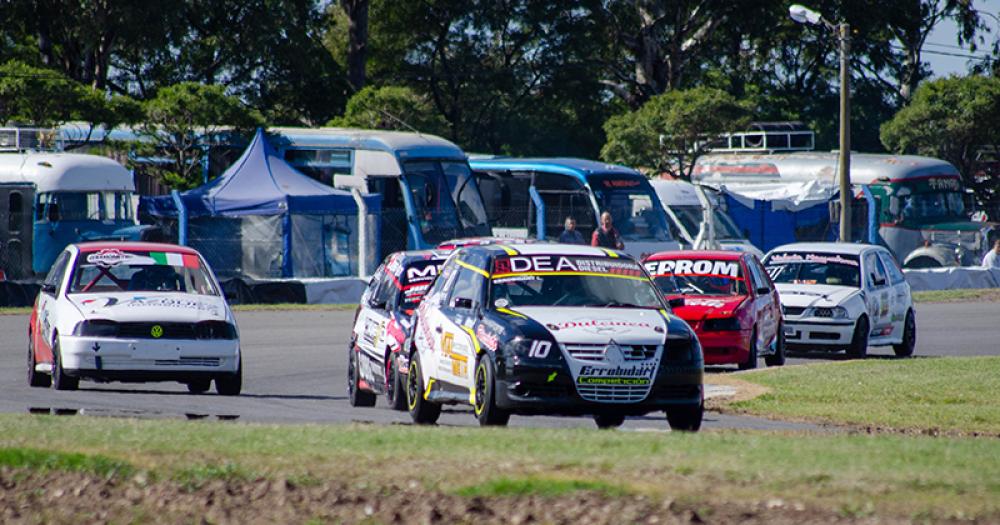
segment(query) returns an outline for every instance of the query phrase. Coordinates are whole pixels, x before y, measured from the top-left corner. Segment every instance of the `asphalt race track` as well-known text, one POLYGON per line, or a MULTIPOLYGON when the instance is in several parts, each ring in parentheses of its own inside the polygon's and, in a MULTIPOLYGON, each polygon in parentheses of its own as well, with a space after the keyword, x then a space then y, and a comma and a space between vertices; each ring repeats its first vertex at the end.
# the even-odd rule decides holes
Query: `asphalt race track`
MULTIPOLYGON (((259 311, 237 313, 244 355, 244 393, 237 397, 224 397, 213 394, 192 395, 179 383, 155 383, 137 384, 81 382, 79 392, 65 392, 28 387, 25 379, 27 315, 0 315, 0 411, 147 417, 231 419, 259 422, 333 423, 368 422, 383 424, 410 424, 409 414, 387 410, 381 398, 376 408, 356 409, 349 406, 346 395, 346 348, 353 313, 340 311, 259 311)), ((951 304, 919 304, 917 309, 918 341, 915 356, 963 356, 1000 354, 994 338, 996 320, 1000 318, 1000 303, 955 303, 951 304)), ((707 413, 704 428, 821 429, 815 426, 707 413)), ((512 417, 511 426, 575 426, 595 428, 590 418, 512 417)), ((664 416, 652 415, 628 420, 625 429, 668 429, 664 416)), ((440 425, 475 425, 470 409, 456 408, 444 412, 440 425)), ((808 364, 837 356, 812 355, 790 358, 789 364, 808 364)), ((871 358, 892 358, 892 348, 873 348, 871 358)), ((711 385, 713 374, 729 372, 725 369, 712 369, 705 379, 711 385)))

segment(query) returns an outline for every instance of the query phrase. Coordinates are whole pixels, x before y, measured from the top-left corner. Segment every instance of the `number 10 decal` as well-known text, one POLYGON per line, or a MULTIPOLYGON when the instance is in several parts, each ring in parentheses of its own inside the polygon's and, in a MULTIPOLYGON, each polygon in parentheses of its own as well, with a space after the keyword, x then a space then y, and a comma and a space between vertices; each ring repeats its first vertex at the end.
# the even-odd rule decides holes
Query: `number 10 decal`
POLYGON ((529 350, 528 357, 542 359, 546 358, 550 351, 551 347, 551 342, 547 341, 534 340, 529 350))

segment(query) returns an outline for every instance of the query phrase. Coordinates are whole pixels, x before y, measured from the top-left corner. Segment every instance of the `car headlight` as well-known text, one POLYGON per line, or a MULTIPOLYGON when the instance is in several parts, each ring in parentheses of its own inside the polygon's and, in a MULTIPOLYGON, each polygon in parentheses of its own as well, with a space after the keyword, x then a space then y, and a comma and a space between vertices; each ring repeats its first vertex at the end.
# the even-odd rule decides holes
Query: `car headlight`
POLYGON ((77 323, 72 334, 76 336, 97 337, 117 337, 119 329, 118 323, 110 320, 97 319, 95 320, 87 320, 77 323))
POLYGON ((813 312, 813 316, 818 317, 836 319, 847 319, 849 316, 847 309, 843 307, 838 306, 830 308, 826 307, 814 308, 813 312))
POLYGON ((727 318, 713 319, 706 320, 703 326, 705 331, 737 331, 741 329, 738 319, 732 317, 727 318))
POLYGON ((237 332, 235 326, 225 321, 204 321, 196 324, 195 331, 197 339, 221 339, 232 340, 237 338, 237 332))

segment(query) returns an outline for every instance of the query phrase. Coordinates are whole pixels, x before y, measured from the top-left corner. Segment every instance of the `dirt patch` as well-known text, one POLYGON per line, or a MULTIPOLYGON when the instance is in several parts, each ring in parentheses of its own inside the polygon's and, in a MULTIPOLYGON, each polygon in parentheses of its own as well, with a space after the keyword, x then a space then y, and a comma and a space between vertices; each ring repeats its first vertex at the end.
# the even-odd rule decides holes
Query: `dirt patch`
MULTIPOLYGON (((388 487, 374 487, 361 482, 345 482, 341 480, 312 480, 298 482, 286 479, 212 480, 196 488, 169 481, 151 481, 142 473, 128 479, 102 478, 79 473, 52 472, 44 473, 6 469, 0 472, 0 522, 7 523, 209 523, 411 523, 418 524, 449 523, 526 524, 531 523, 582 524, 627 523, 766 523, 779 524, 872 522, 872 514, 817 510, 775 499, 749 504, 728 504, 686 505, 673 500, 640 495, 612 496, 597 492, 577 492, 556 497, 525 496, 507 497, 466 497, 422 489, 416 481, 388 487)), ((879 523, 903 523, 909 520, 879 517, 879 523)), ((725 495, 714 495, 717 501, 725 495)))
POLYGON ((731 395, 727 395, 706 399, 706 408, 712 410, 721 411, 726 408, 731 403, 750 400, 770 392, 769 388, 764 386, 746 381, 739 378, 736 374, 729 373, 723 374, 721 373, 712 375, 706 379, 706 383, 731 387, 736 391, 731 395))

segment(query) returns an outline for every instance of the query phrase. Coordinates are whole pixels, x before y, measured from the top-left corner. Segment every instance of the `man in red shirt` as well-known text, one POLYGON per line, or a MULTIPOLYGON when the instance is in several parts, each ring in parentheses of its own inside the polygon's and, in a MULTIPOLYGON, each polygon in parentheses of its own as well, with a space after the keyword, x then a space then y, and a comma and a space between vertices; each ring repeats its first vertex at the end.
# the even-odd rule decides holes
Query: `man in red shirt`
POLYGON ((601 224, 593 233, 591 243, 592 246, 613 249, 624 249, 624 245, 616 228, 614 228, 611 214, 606 211, 601 214, 601 224))

